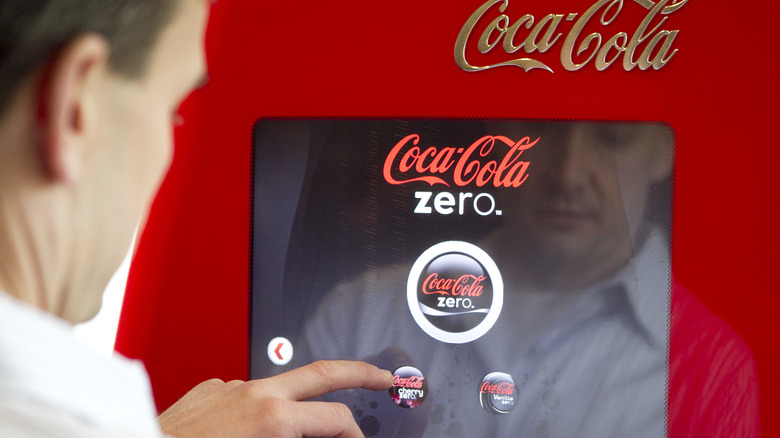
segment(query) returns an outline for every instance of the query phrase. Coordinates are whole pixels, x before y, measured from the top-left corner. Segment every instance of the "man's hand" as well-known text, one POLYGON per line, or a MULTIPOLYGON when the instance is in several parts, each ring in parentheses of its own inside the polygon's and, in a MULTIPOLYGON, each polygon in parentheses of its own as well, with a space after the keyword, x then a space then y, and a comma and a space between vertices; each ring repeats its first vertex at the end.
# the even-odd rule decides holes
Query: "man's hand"
POLYGON ((346 438, 364 437, 347 406, 339 403, 304 401, 338 389, 361 388, 373 390, 384 390, 392 386, 392 374, 363 362, 339 361, 319 361, 274 377, 246 382, 240 381, 224 382, 218 379, 209 380, 198 385, 158 418, 164 433, 180 438, 199 437, 250 437, 299 438, 305 435, 346 438))

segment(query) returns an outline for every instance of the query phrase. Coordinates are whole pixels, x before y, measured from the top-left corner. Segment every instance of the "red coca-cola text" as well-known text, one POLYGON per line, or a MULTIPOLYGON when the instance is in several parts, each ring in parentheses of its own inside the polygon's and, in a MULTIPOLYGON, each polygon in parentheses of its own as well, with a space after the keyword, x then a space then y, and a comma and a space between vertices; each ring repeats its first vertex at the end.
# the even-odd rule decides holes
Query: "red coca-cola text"
POLYGON ((393 385, 397 387, 409 388, 413 388, 418 389, 423 387, 423 382, 426 377, 418 376, 402 377, 395 374, 393 382, 393 385))
POLYGON ((487 276, 477 276, 465 274, 456 279, 448 278, 439 278, 438 273, 431 273, 424 281, 422 287, 422 292, 429 295, 434 294, 457 296, 481 296, 483 289, 481 282, 485 280, 487 276))
POLYGON ((463 187, 472 184, 481 187, 491 183, 494 187, 516 188, 525 183, 530 162, 520 160, 522 153, 536 144, 540 138, 532 141, 529 137, 524 137, 516 142, 504 136, 487 135, 477 140, 467 148, 444 147, 440 149, 432 145, 424 149, 418 146, 421 137, 417 134, 410 134, 399 141, 392 149, 384 161, 383 174, 385 179, 389 184, 398 185, 418 181, 425 182, 432 186, 437 184, 450 185, 443 177, 452 169, 451 182, 457 186, 463 187), (488 159, 496 144, 504 144, 508 148, 501 159, 488 159), (393 176, 394 172, 405 175, 397 179, 393 176))
POLYGON ((481 384, 480 390, 482 393, 486 393, 502 395, 512 395, 514 391, 515 385, 511 383, 507 382, 503 382, 496 384, 492 384, 486 381, 481 384))

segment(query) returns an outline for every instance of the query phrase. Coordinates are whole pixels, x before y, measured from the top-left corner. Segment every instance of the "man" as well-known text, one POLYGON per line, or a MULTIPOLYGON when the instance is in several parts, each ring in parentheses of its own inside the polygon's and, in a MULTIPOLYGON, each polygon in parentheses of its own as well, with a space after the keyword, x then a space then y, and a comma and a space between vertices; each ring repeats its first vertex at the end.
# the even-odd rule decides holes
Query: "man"
POLYGON ((107 359, 81 346, 70 336, 70 324, 88 319, 98 311, 102 290, 123 257, 133 234, 169 165, 171 153, 171 125, 179 102, 204 79, 205 65, 202 40, 209 7, 205 0, 153 0, 128 2, 108 0, 4 0, 0 8, 0 435, 7 436, 181 436, 362 436, 347 407, 328 403, 298 402, 338 388, 362 387, 377 390, 390 387, 390 373, 360 362, 320 362, 268 380, 245 382, 204 381, 156 420, 146 376, 139 365, 120 358, 107 359))
MULTIPOLYGON (((410 414, 381 397, 359 396, 358 411, 379 417, 379 436, 393 436, 397 427, 408 427, 405 436, 424 436, 665 437, 671 424, 679 436, 691 436, 706 430, 746 431, 734 436, 757 436, 757 393, 751 355, 731 331, 704 311, 676 310, 670 300, 671 270, 669 243, 671 216, 670 182, 673 157, 673 136, 668 127, 660 124, 630 124, 579 122, 487 122, 483 131, 439 144, 431 138, 468 122, 433 123, 428 135, 419 126, 419 151, 465 148, 481 135, 504 136, 513 144, 526 137, 537 142, 522 153, 522 160, 529 163, 527 180, 517 187, 464 187, 462 191, 490 190, 502 221, 490 234, 472 241, 494 260, 503 281, 503 308, 494 326, 480 338, 458 341, 459 328, 439 322, 445 318, 456 324, 484 314, 480 305, 453 312, 424 297, 447 297, 447 290, 423 286, 414 301, 406 288, 430 274, 438 281, 450 278, 431 261, 421 277, 413 265, 375 268, 337 286, 324 300, 305 330, 314 358, 347 357, 365 359, 389 369, 407 364, 420 369, 428 381, 428 398, 410 414), (517 389, 509 412, 493 415, 479 408, 477 393, 483 378, 497 372, 513 376, 517 389), (679 354, 671 365, 676 390, 668 387, 670 319, 677 326, 679 354), (715 340, 708 348, 728 347, 733 356, 700 355, 686 344, 715 340), (678 421, 680 406, 690 404, 714 410, 687 417, 689 424, 678 421), (426 321, 454 335, 443 342, 421 332, 426 321), (735 385, 707 368, 729 369, 741 384, 735 385), (703 321, 696 339, 680 324, 703 321), (741 413, 738 420, 715 418, 729 408, 741 413), (706 386, 724 388, 724 399, 706 386), (418 304, 425 317, 414 316, 418 304), (730 396, 742 392, 738 402, 730 396), (692 363, 708 365, 687 368, 692 363)), ((429 226, 426 247, 443 240, 469 240, 450 233, 458 218, 429 226)), ((477 229, 492 226, 488 218, 474 217, 468 228, 477 229)), ((674 290, 679 303, 693 300, 684 291, 674 290)), ((424 176, 420 174, 391 175, 395 181, 424 176)), ((465 272, 449 265, 452 280, 465 272)), ((407 157, 404 148, 394 156, 407 157)))

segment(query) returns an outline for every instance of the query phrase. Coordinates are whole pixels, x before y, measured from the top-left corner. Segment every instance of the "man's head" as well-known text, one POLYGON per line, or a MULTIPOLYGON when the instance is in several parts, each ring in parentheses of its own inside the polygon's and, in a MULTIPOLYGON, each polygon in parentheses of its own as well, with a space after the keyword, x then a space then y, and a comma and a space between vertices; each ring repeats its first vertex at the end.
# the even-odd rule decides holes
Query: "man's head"
MULTIPOLYGON (((519 220, 510 228, 524 237, 525 250, 541 275, 548 271, 554 283, 563 288, 579 286, 602 279, 631 258, 636 245, 641 241, 652 186, 670 177, 673 158, 672 132, 665 125, 572 122, 562 123, 549 122, 520 124, 508 129, 515 131, 511 138, 527 135, 541 140, 522 157, 531 163, 527 182, 517 190, 517 195, 513 200, 519 211, 519 220)), ((669 205, 659 205, 663 209, 668 209, 669 205)))
POLYGON ((101 291, 127 251, 134 230, 169 166, 171 154, 171 126, 178 104, 204 76, 203 31, 208 5, 205 0, 150 0, 129 2, 114 0, 4 1, 0 7, 3 32, 0 71, 3 88, 0 92, 0 233, 0 288, 75 323, 90 317, 99 309, 101 291))
POLYGON ((95 33, 104 37, 111 48, 109 62, 114 72, 129 77, 140 78, 148 66, 148 55, 163 28, 170 20, 180 0, 142 0, 132 1, 110 0, 10 0, 0 3, 0 83, 0 110, 5 109, 16 91, 21 81, 50 58, 52 54, 64 47, 66 43, 83 34, 95 33))

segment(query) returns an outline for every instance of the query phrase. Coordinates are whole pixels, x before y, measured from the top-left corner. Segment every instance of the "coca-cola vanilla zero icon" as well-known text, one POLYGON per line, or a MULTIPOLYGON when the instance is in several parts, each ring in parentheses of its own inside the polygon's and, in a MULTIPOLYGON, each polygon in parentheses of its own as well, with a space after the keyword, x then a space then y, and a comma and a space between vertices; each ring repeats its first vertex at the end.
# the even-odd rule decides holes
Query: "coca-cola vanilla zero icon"
POLYGON ((411 314, 420 328, 432 337, 440 341, 450 343, 467 343, 479 338, 489 331, 498 319, 503 303, 503 283, 498 268, 488 254, 473 244, 459 241, 447 241, 435 245, 421 254, 412 267, 407 281, 407 300, 411 314))
POLYGON ((514 408, 517 402, 517 387, 512 377, 508 374, 500 372, 494 372, 485 376, 480 384, 479 393, 480 404, 486 410, 494 414, 506 414, 514 408))

